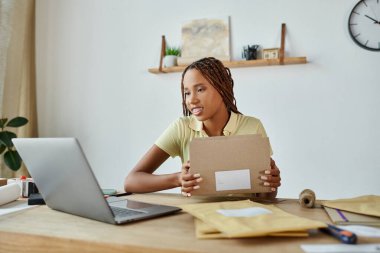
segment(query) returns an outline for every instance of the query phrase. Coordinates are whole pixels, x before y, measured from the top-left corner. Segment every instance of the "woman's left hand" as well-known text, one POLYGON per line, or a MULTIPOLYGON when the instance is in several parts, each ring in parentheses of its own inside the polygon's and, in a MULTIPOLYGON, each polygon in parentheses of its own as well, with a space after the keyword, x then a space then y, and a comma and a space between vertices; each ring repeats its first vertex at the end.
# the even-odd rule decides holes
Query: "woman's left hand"
POLYGON ((271 187, 271 191, 273 192, 277 191, 277 189, 281 184, 280 170, 279 169, 276 165, 274 160, 271 157, 271 161, 270 166, 272 167, 268 170, 263 171, 264 175, 260 176, 260 178, 263 182, 263 185, 271 187))

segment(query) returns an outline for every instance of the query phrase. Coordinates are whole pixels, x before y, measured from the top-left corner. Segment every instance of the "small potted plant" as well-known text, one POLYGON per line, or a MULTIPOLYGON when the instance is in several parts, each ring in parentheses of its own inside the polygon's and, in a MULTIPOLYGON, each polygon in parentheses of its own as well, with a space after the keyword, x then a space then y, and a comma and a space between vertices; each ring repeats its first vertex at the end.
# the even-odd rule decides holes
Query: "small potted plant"
POLYGON ((172 67, 177 65, 177 60, 178 56, 180 56, 181 51, 179 47, 167 47, 165 51, 165 56, 163 60, 164 62, 164 66, 167 67, 172 67))
POLYGON ((4 161, 7 167, 16 172, 21 166, 22 161, 17 151, 16 151, 12 142, 12 138, 17 138, 17 135, 14 133, 5 129, 9 127, 14 128, 20 127, 25 125, 29 122, 26 118, 22 117, 16 117, 8 121, 8 118, 0 118, 0 155, 4 154, 4 161))

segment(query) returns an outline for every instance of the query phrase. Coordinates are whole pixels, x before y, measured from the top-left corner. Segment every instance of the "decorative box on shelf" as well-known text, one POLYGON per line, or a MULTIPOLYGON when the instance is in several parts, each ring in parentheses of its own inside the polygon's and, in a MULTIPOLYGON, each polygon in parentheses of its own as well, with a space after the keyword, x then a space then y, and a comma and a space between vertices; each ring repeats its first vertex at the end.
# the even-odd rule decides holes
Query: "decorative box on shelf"
POLYGON ((266 49, 263 49, 262 56, 263 59, 278 59, 279 57, 280 49, 278 48, 270 48, 266 49))

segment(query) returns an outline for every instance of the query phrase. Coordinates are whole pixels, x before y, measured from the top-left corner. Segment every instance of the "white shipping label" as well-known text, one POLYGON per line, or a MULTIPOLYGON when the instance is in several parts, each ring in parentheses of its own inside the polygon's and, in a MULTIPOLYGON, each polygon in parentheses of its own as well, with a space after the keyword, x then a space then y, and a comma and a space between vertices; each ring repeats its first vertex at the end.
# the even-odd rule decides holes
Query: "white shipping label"
POLYGON ((239 170, 221 171, 216 171, 215 174, 216 187, 216 191, 237 190, 251 189, 250 170, 248 169, 243 169, 239 170))
POLYGON ((270 214, 273 212, 269 210, 264 208, 258 207, 249 207, 251 208, 232 209, 221 209, 217 210, 217 212, 227 217, 252 217, 266 214, 270 214))

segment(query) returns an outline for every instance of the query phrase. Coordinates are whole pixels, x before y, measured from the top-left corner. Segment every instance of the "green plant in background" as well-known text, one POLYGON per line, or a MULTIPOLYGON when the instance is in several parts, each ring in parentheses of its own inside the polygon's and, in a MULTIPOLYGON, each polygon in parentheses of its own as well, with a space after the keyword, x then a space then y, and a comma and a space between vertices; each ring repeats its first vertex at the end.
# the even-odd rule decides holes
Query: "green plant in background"
POLYGON ((178 47, 167 47, 165 51, 165 55, 169 55, 180 56, 181 52, 181 49, 178 47))
POLYGON ((23 126, 27 124, 28 120, 23 117, 16 117, 8 121, 8 118, 0 118, 0 129, 1 127, 0 136, 0 155, 4 154, 4 161, 7 167, 16 172, 21 166, 22 161, 17 151, 16 151, 12 142, 12 138, 17 138, 16 134, 10 131, 5 130, 5 128, 10 127, 15 128, 23 126))

